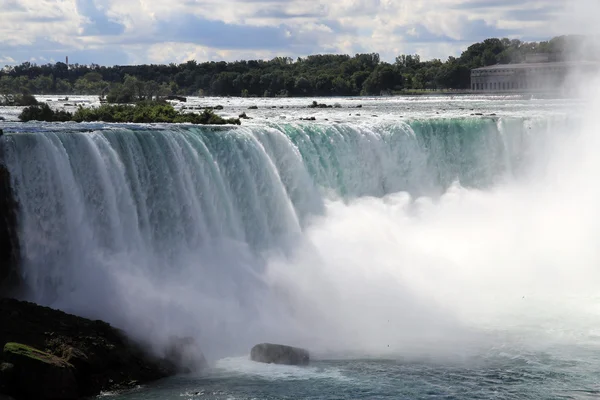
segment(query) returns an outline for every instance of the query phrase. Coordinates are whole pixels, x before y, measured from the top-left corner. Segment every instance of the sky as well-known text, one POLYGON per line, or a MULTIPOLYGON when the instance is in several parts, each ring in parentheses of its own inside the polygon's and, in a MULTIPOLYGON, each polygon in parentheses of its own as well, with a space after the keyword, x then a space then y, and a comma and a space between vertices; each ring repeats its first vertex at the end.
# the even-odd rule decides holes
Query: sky
MULTIPOLYGON (((420 54, 423 59, 439 58, 445 60, 449 55, 458 56, 468 45, 490 37, 509 37, 528 41, 549 39, 560 34, 585 33, 586 23, 577 24, 565 16, 578 11, 583 15, 599 15, 588 10, 590 6, 597 8, 599 0, 294 0, 0 0, 0 65, 20 63, 26 61, 41 63, 63 61, 68 55, 70 63, 112 65, 151 63, 179 63, 193 59, 200 61, 270 59, 276 56, 297 57, 312 54, 337 53, 349 54, 378 52, 383 60, 391 62, 400 54, 420 54)), ((590 16, 589 25, 597 26, 590 16)))

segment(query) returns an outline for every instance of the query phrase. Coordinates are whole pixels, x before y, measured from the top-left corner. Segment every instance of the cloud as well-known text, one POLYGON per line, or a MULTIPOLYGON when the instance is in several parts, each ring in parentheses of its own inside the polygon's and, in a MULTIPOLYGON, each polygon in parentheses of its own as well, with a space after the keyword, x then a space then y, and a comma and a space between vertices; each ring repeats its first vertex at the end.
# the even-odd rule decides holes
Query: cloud
POLYGON ((219 49, 279 49, 290 45, 292 40, 284 26, 271 27, 267 26, 257 26, 226 23, 222 21, 211 20, 192 15, 190 16, 182 16, 169 20, 158 21, 156 25, 156 31, 164 41, 189 42, 219 49))
POLYGON ((398 54, 419 52, 423 58, 445 58, 450 55, 457 55, 471 43, 490 37, 533 38, 547 39, 558 34, 578 33, 579 26, 564 15, 577 7, 575 3, 579 2, 585 14, 585 0, 287 0, 0 0, 0 53, 4 59, 19 62, 33 58, 61 59, 68 54, 72 62, 108 64, 118 63, 179 62, 191 58, 199 60, 266 58, 277 56, 303 56, 316 53, 337 53, 378 52, 384 60, 392 61, 398 54))
POLYGON ((11 64, 15 63, 15 60, 11 57, 3 55, 0 55, 0 64, 11 64))
POLYGON ((83 35, 88 35, 92 36, 97 35, 118 35, 123 34, 125 30, 125 26, 122 24, 111 20, 102 8, 93 1, 95 0, 76 0, 77 11, 81 16, 86 17, 88 21, 83 25, 83 35))

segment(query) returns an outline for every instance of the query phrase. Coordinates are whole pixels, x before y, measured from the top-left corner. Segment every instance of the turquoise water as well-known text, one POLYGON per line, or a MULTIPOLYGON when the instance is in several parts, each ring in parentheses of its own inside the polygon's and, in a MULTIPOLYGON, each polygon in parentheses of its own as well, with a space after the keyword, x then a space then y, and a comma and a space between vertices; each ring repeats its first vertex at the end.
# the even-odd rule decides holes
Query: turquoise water
MULTIPOLYGON (((283 99, 284 112, 265 105, 240 127, 199 127, 179 125, 0 123, 2 159, 9 169, 19 206, 19 234, 28 299, 83 316, 107 320, 161 355, 172 336, 194 337, 211 366, 200 375, 174 377, 126 394, 105 394, 120 399, 344 399, 367 398, 446 399, 573 399, 598 397, 600 388, 600 295, 600 252, 596 243, 600 228, 599 146, 595 116, 576 102, 467 97, 460 99, 339 99, 343 108, 317 112, 317 122, 296 121, 307 113, 303 99, 283 99), (266 341, 309 348, 315 361, 307 368, 259 365, 247 360, 250 347, 266 341), (350 110, 360 100, 364 108, 350 110)), ((247 109, 249 100, 228 99, 235 110, 247 109)))
POLYGON ((315 361, 308 367, 298 367, 254 365, 245 358, 221 360, 215 368, 201 376, 184 376, 173 378, 123 394, 112 397, 119 400, 198 399, 224 400, 229 399, 412 399, 591 399, 600 396, 600 382, 597 375, 600 355, 597 350, 590 352, 577 348, 568 348, 530 354, 508 354, 492 348, 487 355, 445 362, 402 360, 381 360, 315 361), (557 357, 556 351, 568 354, 568 358, 557 357))

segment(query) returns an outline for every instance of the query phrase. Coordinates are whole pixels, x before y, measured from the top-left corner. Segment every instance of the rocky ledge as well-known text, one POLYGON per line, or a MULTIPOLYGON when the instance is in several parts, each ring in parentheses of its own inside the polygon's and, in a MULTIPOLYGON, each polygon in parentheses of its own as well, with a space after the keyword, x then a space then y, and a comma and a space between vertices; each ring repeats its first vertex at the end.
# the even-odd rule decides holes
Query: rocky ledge
POLYGON ((8 299, 0 299, 0 348, 2 352, 0 363, 0 399, 4 394, 18 400, 50 400, 75 399, 98 394, 103 391, 122 390, 178 373, 176 362, 147 355, 140 346, 127 339, 124 333, 104 322, 85 319, 31 303, 8 299))
POLYGON ((307 365, 310 360, 309 352, 304 349, 284 345, 267 343, 263 343, 255 346, 251 349, 251 360, 256 362, 277 364, 290 365, 307 365))

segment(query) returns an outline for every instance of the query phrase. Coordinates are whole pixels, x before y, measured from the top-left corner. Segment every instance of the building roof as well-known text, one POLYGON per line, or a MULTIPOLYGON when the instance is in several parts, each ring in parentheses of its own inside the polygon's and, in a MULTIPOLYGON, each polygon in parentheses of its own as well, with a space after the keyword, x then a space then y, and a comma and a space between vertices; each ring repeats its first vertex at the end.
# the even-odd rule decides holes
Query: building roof
POLYGON ((473 69, 472 71, 500 70, 507 69, 525 69, 541 67, 564 67, 587 66, 600 66, 600 62, 588 61, 569 61, 565 62, 552 62, 530 63, 504 64, 499 64, 473 69))

